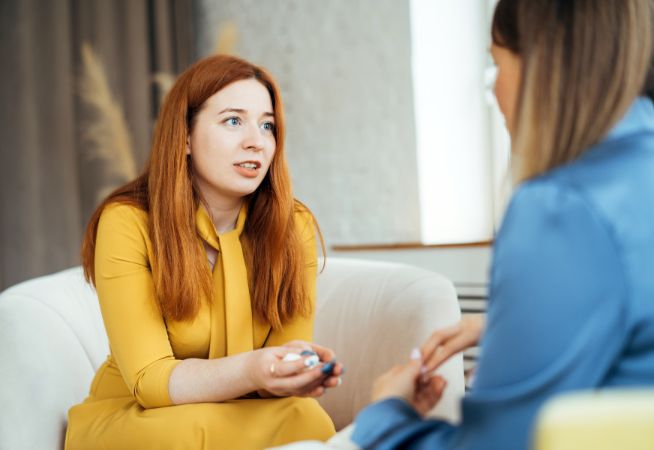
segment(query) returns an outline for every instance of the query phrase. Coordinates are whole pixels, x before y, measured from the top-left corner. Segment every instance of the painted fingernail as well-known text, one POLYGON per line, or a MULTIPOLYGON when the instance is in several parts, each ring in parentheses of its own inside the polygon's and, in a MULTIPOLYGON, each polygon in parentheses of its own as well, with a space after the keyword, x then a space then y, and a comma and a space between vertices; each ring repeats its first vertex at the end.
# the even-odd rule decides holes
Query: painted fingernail
POLYGON ((342 384, 342 378, 339 377, 337 382, 337 386, 341 386, 342 384))
POLYGON ((413 360, 421 360, 421 354, 419 349, 417 348, 413 348, 410 355, 410 359, 413 360))
POLYGON ((309 350, 305 350, 300 353, 301 356, 308 356, 317 355, 317 353, 313 351, 309 350))

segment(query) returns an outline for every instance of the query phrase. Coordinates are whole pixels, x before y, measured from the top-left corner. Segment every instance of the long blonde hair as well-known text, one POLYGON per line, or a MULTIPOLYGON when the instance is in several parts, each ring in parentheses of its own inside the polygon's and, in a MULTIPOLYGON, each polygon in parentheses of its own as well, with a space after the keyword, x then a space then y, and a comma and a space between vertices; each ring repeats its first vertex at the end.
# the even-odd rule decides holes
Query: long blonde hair
POLYGON ((637 96, 652 93, 653 5, 652 0, 577 0, 573 1, 533 0, 500 0, 495 11, 492 27, 493 44, 509 49, 521 58, 521 84, 516 107, 515 128, 513 139, 513 152, 518 158, 517 181, 523 181, 576 159, 588 148, 602 139, 614 124, 620 119, 637 96))

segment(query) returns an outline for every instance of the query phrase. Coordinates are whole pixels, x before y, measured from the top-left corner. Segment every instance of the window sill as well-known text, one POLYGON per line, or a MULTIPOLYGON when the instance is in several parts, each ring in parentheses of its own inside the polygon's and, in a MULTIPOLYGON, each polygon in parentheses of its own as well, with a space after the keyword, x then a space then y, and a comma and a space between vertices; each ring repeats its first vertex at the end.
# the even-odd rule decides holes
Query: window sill
POLYGON ((463 248, 484 247, 488 247, 492 246, 493 240, 488 241, 483 241, 463 243, 435 244, 425 244, 417 242, 381 244, 365 244, 361 245, 353 244, 333 245, 329 247, 333 251, 354 252, 359 251, 377 251, 400 250, 429 249, 463 248))

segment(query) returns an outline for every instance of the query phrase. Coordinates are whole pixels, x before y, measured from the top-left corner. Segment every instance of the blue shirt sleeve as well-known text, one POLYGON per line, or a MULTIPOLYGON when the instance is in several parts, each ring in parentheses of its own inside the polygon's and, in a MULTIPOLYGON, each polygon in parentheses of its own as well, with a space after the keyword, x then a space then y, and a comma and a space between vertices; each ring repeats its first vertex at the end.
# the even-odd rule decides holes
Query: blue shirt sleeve
POLYGON ((432 420, 422 420, 416 411, 410 405, 400 398, 392 398, 373 404, 364 409, 357 417, 353 433, 352 440, 364 449, 386 450, 403 448, 444 448, 440 445, 454 429, 452 426, 442 421, 432 420))
POLYGON ((493 259, 487 329, 481 343, 482 349, 475 382, 463 401, 462 424, 452 428, 442 422, 421 420, 408 405, 397 398, 367 407, 355 421, 354 441, 363 448, 450 449, 521 449, 530 447, 530 434, 538 410, 549 397, 564 391, 600 386, 620 353, 626 339, 626 285, 620 253, 607 223, 595 210, 582 193, 551 178, 527 182, 514 195, 496 242, 493 259))

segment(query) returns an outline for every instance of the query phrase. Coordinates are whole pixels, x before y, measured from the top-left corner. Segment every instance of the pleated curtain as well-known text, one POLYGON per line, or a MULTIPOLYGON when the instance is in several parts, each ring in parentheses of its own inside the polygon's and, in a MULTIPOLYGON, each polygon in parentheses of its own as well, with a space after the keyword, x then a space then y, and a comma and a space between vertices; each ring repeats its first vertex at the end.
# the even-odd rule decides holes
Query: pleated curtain
POLYGON ((195 59, 193 0, 1 0, 0 5, 0 190, 0 291, 23 280, 80 264, 80 243, 88 219, 103 195, 141 170, 147 158, 154 119, 166 84, 195 59), (115 123, 122 123, 124 136, 118 136, 105 124, 108 107, 115 123))

